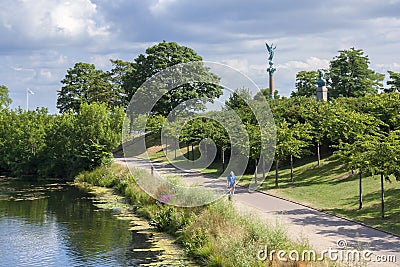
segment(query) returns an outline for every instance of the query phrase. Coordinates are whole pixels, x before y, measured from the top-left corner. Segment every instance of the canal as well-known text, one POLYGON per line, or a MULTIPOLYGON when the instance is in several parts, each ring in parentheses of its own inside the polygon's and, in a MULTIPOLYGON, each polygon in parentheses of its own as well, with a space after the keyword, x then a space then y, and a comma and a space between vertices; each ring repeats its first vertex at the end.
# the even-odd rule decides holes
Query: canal
POLYGON ((117 198, 114 203, 107 203, 96 196, 73 185, 50 180, 28 181, 19 179, 0 177, 0 266, 193 266, 184 256, 182 252, 172 241, 168 236, 157 232, 145 221, 128 212, 117 198))

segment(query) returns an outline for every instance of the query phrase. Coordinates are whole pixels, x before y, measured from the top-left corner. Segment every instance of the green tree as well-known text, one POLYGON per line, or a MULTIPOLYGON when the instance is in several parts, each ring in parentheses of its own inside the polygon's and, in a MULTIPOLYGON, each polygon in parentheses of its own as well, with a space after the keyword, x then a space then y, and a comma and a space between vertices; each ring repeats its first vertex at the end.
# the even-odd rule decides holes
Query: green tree
MULTIPOLYGON (((362 209, 363 205, 362 181, 362 176, 363 172, 367 172, 369 167, 369 161, 367 157, 367 152, 369 148, 365 146, 365 140, 364 136, 359 135, 356 141, 350 144, 342 142, 339 146, 339 150, 334 152, 336 156, 338 156, 341 161, 347 165, 347 168, 353 171, 358 169, 359 181, 359 209, 362 209)), ((367 137, 371 138, 370 136, 367 137)))
MULTIPOLYGON (((258 100, 263 99, 260 97, 265 97, 263 98, 268 99, 270 98, 270 92, 269 88, 264 88, 266 89, 262 89, 254 96, 254 100, 258 100)), ((281 96, 279 95, 279 91, 275 89, 274 94, 274 99, 281 99, 281 96)))
POLYGON ((380 174, 381 190, 381 217, 384 218, 385 216, 385 212, 384 181, 386 180, 390 181, 390 176, 393 175, 398 181, 400 178, 400 172, 399 168, 400 162, 398 156, 400 152, 400 131, 391 131, 388 135, 380 136, 367 136, 367 137, 362 145, 366 151, 365 157, 368 161, 369 170, 374 174, 380 174))
POLYGON ((329 75, 330 77, 329 86, 330 84, 329 95, 330 98, 336 98, 341 96, 346 97, 358 97, 377 93, 379 88, 383 86, 382 82, 384 78, 384 74, 379 74, 369 68, 370 61, 367 55, 360 49, 351 48, 348 50, 339 50, 340 54, 333 59, 330 63, 329 75))
POLYGON ((128 104, 130 100, 125 92, 124 87, 124 81, 128 75, 128 73, 134 71, 133 64, 132 62, 123 61, 118 59, 114 60, 115 59, 111 59, 112 67, 111 71, 108 72, 112 86, 113 86, 113 90, 117 95, 118 93, 117 101, 116 105, 126 107, 128 104))
MULTIPOLYGON (((196 61, 200 62, 202 59, 193 49, 183 46, 181 46, 174 42, 168 42, 164 41, 147 49, 145 54, 140 54, 134 61, 132 65, 132 69, 126 73, 123 84, 124 90, 130 100, 143 83, 151 77, 164 69, 180 63, 184 63, 196 61)), ((219 78, 209 72, 206 67, 196 69, 199 80, 207 81, 211 82, 187 82, 171 90, 158 100, 156 104, 153 108, 152 113, 166 116, 176 107, 180 104, 184 103, 188 100, 197 100, 188 108, 194 108, 198 109, 198 104, 202 109, 204 104, 222 95, 222 88, 214 83, 219 78)), ((176 84, 176 77, 166 77, 163 81, 164 84, 161 87, 168 88, 169 83, 176 84)), ((161 86, 156 86, 155 90, 159 90, 161 86)), ((143 105, 143 103, 133 103, 135 104, 143 105)), ((184 77, 180 77, 184 82, 184 77)))
POLYGON ((0 85, 0 110, 8 107, 12 102, 11 98, 9 96, 9 91, 7 87, 3 85, 0 85))
POLYGON ((279 162, 289 157, 291 162, 291 182, 293 182, 293 157, 300 158, 303 154, 308 153, 307 147, 309 146, 309 142, 312 138, 310 134, 311 132, 311 125, 298 123, 290 125, 284 120, 277 125, 277 129, 275 159, 275 187, 278 188, 279 170, 279 162))
POLYGON ((43 162, 42 152, 46 149, 46 133, 51 122, 51 118, 47 113, 47 109, 43 108, 26 112, 20 108, 16 110, 2 111, 2 120, 8 124, 2 126, 1 130, 2 148, 2 154, 1 167, 9 171, 14 175, 31 174, 36 174, 43 162))
POLYGON ((75 64, 73 68, 68 69, 65 78, 60 82, 63 84, 62 88, 58 92, 57 107, 61 113, 72 110, 78 113, 81 103, 91 103, 98 102, 107 103, 108 106, 113 108, 119 106, 121 103, 121 99, 120 90, 113 90, 116 89, 112 86, 110 74, 95 68, 95 64, 90 64, 80 62, 75 64))
POLYGON ((387 85, 391 87, 390 88, 386 88, 385 87, 384 92, 388 93, 395 92, 400 92, 400 73, 395 72, 391 71, 388 71, 389 75, 389 80, 387 81, 387 85))
POLYGON ((302 96, 311 97, 315 97, 316 95, 316 82, 318 78, 318 72, 316 71, 301 71, 296 74, 296 82, 295 86, 297 91, 292 91, 291 96, 292 97, 302 96))
POLYGON ((103 164, 108 162, 112 157, 112 150, 116 148, 121 142, 122 124, 124 113, 121 107, 114 110, 110 110, 105 103, 97 103, 89 104, 85 103, 81 105, 79 114, 77 116, 75 128, 76 141, 77 152, 76 150, 76 155, 81 159, 82 169, 92 169, 103 164))
POLYGON ((355 142, 360 135, 375 135, 380 132, 380 128, 383 124, 383 122, 371 115, 366 113, 362 113, 347 109, 339 104, 338 105, 335 100, 331 106, 325 113, 325 119, 322 123, 322 127, 326 130, 326 137, 330 140, 332 145, 338 145, 342 142, 351 144, 355 142))
POLYGON ((243 106, 247 106, 247 104, 251 99, 251 97, 250 92, 248 88, 239 88, 241 89, 237 89, 231 94, 229 98, 225 103, 225 105, 232 109, 239 109, 243 107, 243 106))

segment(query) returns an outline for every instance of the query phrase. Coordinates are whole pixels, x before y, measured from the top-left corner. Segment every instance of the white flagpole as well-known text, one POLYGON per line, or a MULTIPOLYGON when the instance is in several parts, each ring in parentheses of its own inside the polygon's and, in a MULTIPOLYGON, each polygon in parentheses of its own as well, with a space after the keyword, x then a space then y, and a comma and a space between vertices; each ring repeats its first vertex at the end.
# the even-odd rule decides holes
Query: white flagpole
POLYGON ((32 94, 33 96, 34 92, 28 88, 26 90, 26 111, 30 110, 29 109, 29 104, 28 106, 29 102, 29 94, 32 94))
POLYGON ((28 111, 28 107, 29 97, 28 87, 26 91, 26 111, 28 111))

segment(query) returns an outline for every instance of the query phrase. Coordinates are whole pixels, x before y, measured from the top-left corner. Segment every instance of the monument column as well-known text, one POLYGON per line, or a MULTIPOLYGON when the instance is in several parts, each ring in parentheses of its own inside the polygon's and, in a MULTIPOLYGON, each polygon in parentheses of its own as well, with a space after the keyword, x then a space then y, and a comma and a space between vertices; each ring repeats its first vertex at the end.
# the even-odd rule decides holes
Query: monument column
POLYGON ((274 99, 274 78, 273 73, 269 72, 269 71, 268 69, 269 75, 269 81, 270 95, 270 99, 274 99))
POLYGON ((269 83, 270 95, 270 99, 274 99, 274 75, 273 75, 276 70, 273 66, 274 62, 273 64, 274 51, 276 48, 276 44, 274 47, 272 42, 271 46, 270 46, 266 43, 265 42, 268 51, 269 53, 269 59, 268 57, 269 63, 269 67, 267 71, 268 71, 269 75, 269 83))

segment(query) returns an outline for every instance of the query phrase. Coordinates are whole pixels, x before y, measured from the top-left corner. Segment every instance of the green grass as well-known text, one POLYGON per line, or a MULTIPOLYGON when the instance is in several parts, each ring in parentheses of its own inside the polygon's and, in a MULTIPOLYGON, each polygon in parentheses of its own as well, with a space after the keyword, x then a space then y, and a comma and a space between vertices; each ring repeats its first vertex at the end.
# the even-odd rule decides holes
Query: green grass
MULTIPOLYGON (((331 157, 322 160, 319 167, 316 161, 308 162, 297 162, 293 172, 294 178, 294 182, 290 183, 290 168, 286 167, 281 167, 279 171, 279 188, 275 190, 275 171, 273 165, 265 180, 259 189, 264 192, 307 205, 322 211, 364 223, 371 226, 394 233, 400 234, 400 184, 393 177, 390 182, 385 181, 385 219, 381 219, 380 182, 380 177, 376 176, 362 177, 363 187, 363 208, 359 211, 359 181, 358 174, 353 175, 347 170, 345 166, 331 157)), ((202 173, 213 176, 218 176, 221 172, 221 163, 214 163, 207 169, 202 171, 202 173)), ((164 152, 161 151, 150 155, 150 159, 166 163, 168 162, 164 155, 164 152)), ((240 185, 246 185, 253 177, 253 175, 244 175, 240 181, 240 185)), ((197 158, 199 153, 197 147, 195 147, 195 158, 197 158)), ((186 148, 181 148, 182 152, 186 153, 186 148)))
MULTIPOLYGON (((278 222, 274 224, 267 224, 258 220, 251 214, 239 214, 235 209, 231 201, 221 199, 205 206, 188 208, 175 207, 160 204, 144 192, 136 183, 137 179, 150 175, 143 170, 134 170, 131 176, 126 166, 115 164, 108 166, 99 167, 93 171, 82 173, 76 178, 76 182, 94 184, 112 187, 129 200, 137 214, 150 220, 160 231, 164 231, 176 237, 178 242, 183 248, 187 254, 203 266, 241 266, 245 267, 252 266, 283 266, 276 258, 272 261, 257 260, 257 252, 266 246, 270 249, 289 251, 295 249, 300 253, 305 249, 310 249, 306 239, 293 241, 288 237, 285 227, 278 222)), ((297 266, 297 262, 288 262, 285 266, 297 266)), ((326 266, 325 262, 316 262, 317 266, 326 266)))
POLYGON ((362 177, 363 191, 363 208, 359 211, 359 177, 357 173, 353 175, 337 160, 329 158, 321 161, 319 168, 315 162, 308 163, 298 167, 294 168, 294 182, 290 184, 290 169, 287 168, 280 171, 279 180, 279 189, 273 189, 275 176, 275 172, 270 172, 260 190, 268 193, 274 195, 305 204, 320 210, 364 223, 380 229, 395 233, 400 235, 400 183, 391 177, 391 182, 385 182, 385 219, 381 219, 380 182, 380 177, 376 176, 362 177))

